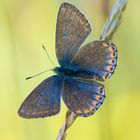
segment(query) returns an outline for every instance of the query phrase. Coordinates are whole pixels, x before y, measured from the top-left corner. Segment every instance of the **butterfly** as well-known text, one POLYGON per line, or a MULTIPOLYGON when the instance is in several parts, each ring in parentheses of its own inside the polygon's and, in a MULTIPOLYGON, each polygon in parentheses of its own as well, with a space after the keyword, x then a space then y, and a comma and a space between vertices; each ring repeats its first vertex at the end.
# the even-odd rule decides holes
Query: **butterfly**
POLYGON ((46 79, 37 86, 24 101, 21 106, 18 112, 19 115, 24 118, 38 118, 51 116, 56 114, 60 112, 60 101, 62 96, 64 102, 69 110, 78 116, 82 116, 85 117, 90 116, 95 113, 103 102, 105 97, 105 93, 104 86, 101 82, 107 79, 113 74, 117 64, 117 50, 114 44, 110 41, 105 40, 101 40, 93 41, 83 46, 81 46, 91 31, 91 27, 88 21, 85 17, 74 5, 67 3, 63 3, 60 7, 58 14, 57 20, 56 31, 56 54, 60 67, 56 67, 52 70, 56 74, 46 79))

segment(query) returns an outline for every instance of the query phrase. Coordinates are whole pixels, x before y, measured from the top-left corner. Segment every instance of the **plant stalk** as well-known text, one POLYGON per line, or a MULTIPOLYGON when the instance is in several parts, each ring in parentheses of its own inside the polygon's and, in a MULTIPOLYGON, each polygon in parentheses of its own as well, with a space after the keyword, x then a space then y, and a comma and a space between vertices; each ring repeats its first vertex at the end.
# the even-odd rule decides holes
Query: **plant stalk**
MULTIPOLYGON (((100 39, 105 40, 110 40, 113 36, 116 30, 120 24, 122 16, 122 14, 126 6, 127 2, 127 0, 117 0, 114 6, 111 11, 107 20, 100 36, 100 39)), ((65 122, 60 130, 56 140, 65 140, 67 135, 67 131, 69 127, 70 128, 75 121, 77 117, 76 115, 68 110, 66 114, 66 118, 65 122)))

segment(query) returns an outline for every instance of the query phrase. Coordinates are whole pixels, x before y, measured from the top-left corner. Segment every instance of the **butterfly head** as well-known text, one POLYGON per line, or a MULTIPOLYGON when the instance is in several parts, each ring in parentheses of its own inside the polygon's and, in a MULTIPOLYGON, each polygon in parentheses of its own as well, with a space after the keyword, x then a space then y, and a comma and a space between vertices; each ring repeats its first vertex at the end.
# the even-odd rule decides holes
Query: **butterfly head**
POLYGON ((53 72, 59 75, 59 71, 60 67, 55 67, 53 70, 53 72))

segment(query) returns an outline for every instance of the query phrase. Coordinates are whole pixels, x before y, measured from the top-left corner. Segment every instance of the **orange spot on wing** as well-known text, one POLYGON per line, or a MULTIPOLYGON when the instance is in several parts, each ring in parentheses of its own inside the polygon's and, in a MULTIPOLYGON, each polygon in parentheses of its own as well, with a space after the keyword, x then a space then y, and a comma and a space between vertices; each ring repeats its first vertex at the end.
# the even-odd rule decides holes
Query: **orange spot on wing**
POLYGON ((88 109, 91 113, 95 107, 93 106, 92 106, 88 109))
POLYGON ((95 108, 92 104, 88 109, 84 110, 85 113, 91 113, 95 108))
POLYGON ((106 70, 109 72, 112 72, 113 68, 112 66, 106 66, 106 70))
POLYGON ((108 48, 109 52, 114 52, 114 50, 112 46, 108 48))
POLYGON ((87 113, 85 114, 90 113, 92 112, 88 109, 83 111, 85 112, 83 113, 87 113))
POLYGON ((98 103, 98 101, 94 101, 93 104, 94 108, 98 103))
POLYGON ((81 110, 77 110, 75 111, 77 114, 81 114, 83 112, 81 110))
POLYGON ((110 53, 110 58, 114 58, 118 55, 114 52, 110 53))
POLYGON ((108 64, 112 65, 113 63, 112 59, 110 59, 109 61, 108 59, 108 64))
POLYGON ((96 96, 96 100, 98 100, 99 101, 101 97, 102 96, 98 95, 96 96))

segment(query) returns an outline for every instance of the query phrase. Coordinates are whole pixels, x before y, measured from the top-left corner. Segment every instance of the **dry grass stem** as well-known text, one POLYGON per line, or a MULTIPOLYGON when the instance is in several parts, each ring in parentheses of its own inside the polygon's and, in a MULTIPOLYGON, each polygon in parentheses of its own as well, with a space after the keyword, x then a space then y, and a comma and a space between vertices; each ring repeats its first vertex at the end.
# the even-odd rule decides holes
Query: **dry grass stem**
MULTIPOLYGON (((111 12, 110 13, 108 18, 106 22, 100 37, 100 39, 104 39, 107 40, 112 38, 116 30, 120 23, 122 15, 123 12, 127 3, 127 0, 117 0, 111 12)), ((60 130, 58 136, 56 140, 65 140, 66 138, 68 128, 73 124, 77 117, 75 114, 69 111, 67 111, 65 123, 64 124, 60 130)))

